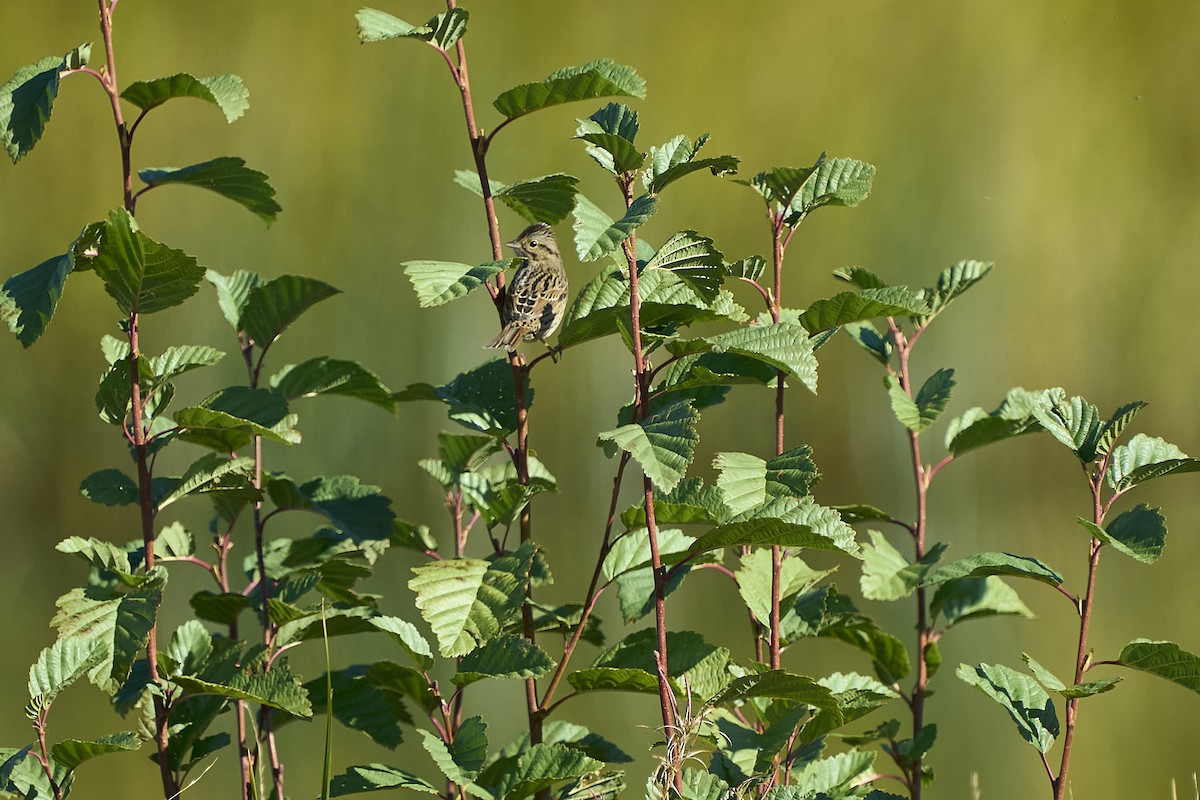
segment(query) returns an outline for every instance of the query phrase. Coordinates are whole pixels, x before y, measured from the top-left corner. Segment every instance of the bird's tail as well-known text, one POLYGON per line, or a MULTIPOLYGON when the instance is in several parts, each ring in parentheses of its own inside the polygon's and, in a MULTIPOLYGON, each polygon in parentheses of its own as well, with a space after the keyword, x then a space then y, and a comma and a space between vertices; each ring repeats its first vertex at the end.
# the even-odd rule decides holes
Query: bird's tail
POLYGON ((524 327, 514 322, 507 324, 496 338, 484 346, 485 348, 496 349, 504 348, 510 351, 516 350, 519 343, 524 339, 528 332, 524 327))

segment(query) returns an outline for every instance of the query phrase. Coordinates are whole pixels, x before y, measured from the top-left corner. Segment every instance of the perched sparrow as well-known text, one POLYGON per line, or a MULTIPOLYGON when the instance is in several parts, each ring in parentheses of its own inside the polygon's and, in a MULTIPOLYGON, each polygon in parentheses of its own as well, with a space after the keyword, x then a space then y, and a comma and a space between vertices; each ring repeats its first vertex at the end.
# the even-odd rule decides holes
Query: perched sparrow
POLYGON ((507 243, 523 261, 507 287, 501 314, 502 330, 497 338, 488 344, 486 348, 504 348, 513 352, 521 341, 533 339, 544 341, 557 329, 563 317, 568 293, 567 278, 552 228, 544 223, 536 223, 526 228, 515 240, 507 243))

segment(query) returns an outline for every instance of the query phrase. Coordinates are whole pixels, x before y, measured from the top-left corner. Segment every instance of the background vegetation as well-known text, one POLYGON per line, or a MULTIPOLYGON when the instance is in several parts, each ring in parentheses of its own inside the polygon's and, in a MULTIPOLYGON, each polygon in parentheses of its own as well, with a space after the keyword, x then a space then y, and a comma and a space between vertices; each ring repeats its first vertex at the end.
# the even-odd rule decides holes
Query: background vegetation
MULTIPOLYGON (((955 366, 959 383, 950 415, 976 404, 993 408, 1008 387, 1061 385, 1107 409, 1138 398, 1152 403, 1139 422, 1193 453, 1200 452, 1195 348, 1189 347, 1198 292, 1193 273, 1200 247, 1199 7, 1175 0, 1115 12, 1076 0, 996 3, 794 3, 760 13, 743 4, 695 0, 686 8, 621 0, 593 6, 534 0, 491 3, 472 10, 472 69, 479 96, 603 55, 636 67, 649 83, 644 139, 710 130, 714 151, 736 153, 748 174, 776 163, 808 164, 824 149, 878 166, 873 196, 855 212, 824 212, 789 249, 789 294, 796 302, 835 291, 831 270, 860 263, 892 282, 920 285, 960 257, 996 261, 997 269, 925 340, 916 369, 955 366)), ((451 183, 452 170, 469 166, 458 99, 437 60, 415 48, 357 46, 351 2, 144 4, 129 0, 118 31, 123 81, 178 72, 241 74, 251 91, 251 111, 236 127, 181 102, 139 137, 144 164, 178 166, 233 151, 270 175, 285 212, 269 231, 247 213, 196 191, 145 203, 138 217, 146 229, 220 271, 298 272, 333 283, 347 293, 315 310, 278 347, 361 359, 393 387, 446 380, 477 361, 496 324, 485 296, 420 314, 399 262, 425 256, 480 263, 489 256, 474 197, 451 183)), ((130 514, 89 504, 75 491, 81 477, 120 458, 118 445, 94 416, 92 393, 104 366, 95 334, 116 329, 98 280, 72 282, 65 312, 31 353, 0 339, 0 519, 6 562, 0 587, 6 645, 0 652, 0 740, 26 739, 23 697, 28 663, 50 642, 53 599, 79 580, 81 566, 52 547, 69 534, 128 541, 130 514)), ((946 471, 932 497, 933 536, 953 543, 951 557, 998 548, 1037 555, 1078 583, 1086 539, 1072 520, 1088 503, 1069 453, 1048 436, 988 448, 946 471)), ((95 87, 73 79, 62 90, 89 100, 56 104, 54 125, 35 154, 0 179, 0 248, 9 275, 39 262, 120 201, 108 111, 95 87)), ((572 549, 599 536, 612 472, 600 451, 578 445, 612 420, 628 389, 596 366, 618 356, 618 343, 572 350, 539 375, 533 446, 554 466, 565 495, 540 498, 538 539, 548 548, 558 580, 546 598, 563 601, 592 565, 569 561, 572 549)), ((825 477, 816 494, 823 503, 865 502, 910 513, 906 454, 873 365, 841 338, 822 351, 821 396, 790 395, 789 439, 812 444, 825 477)), ((1072 775, 1076 797, 1168 797, 1171 777, 1185 785, 1196 770, 1194 701, 1166 682, 1141 677, 1089 705, 1072 775)), ((439 491, 416 466, 443 425, 440 407, 409 403, 396 421, 363 405, 333 401, 306 415, 307 448, 271 457, 290 472, 353 472, 382 487, 406 518, 442 525, 439 491)), ((1146 486, 1138 500, 1169 508, 1170 552, 1149 582, 1136 561, 1112 558, 1105 565, 1095 645, 1112 653, 1135 635, 1175 639, 1194 652, 1200 645, 1194 607, 1200 504, 1182 479, 1146 486)), ((968 686, 945 676, 930 704, 941 731, 930 798, 965 797, 974 770, 988 799, 1041 794, 1043 780, 1004 716, 968 686)), ((768 250, 759 199, 742 187, 709 182, 703 191, 682 191, 649 226, 658 235, 688 226, 712 236, 730 258, 768 250)), ((1006 661, 1022 649, 1061 669, 1065 650, 1048 643, 1073 635, 1048 588, 1019 586, 1041 622, 987 621, 966 627, 946 647, 945 661, 1006 661)), ((94 5, 83 0, 0 5, 2 72, 95 36, 94 5)), ((572 134, 581 106, 541 114, 521 132, 530 149, 499 146, 490 160, 496 178, 564 171, 584 175, 583 193, 602 198, 572 134)), ((655 733, 625 724, 627 718, 653 719, 652 698, 605 695, 579 700, 579 719, 640 753, 655 733)), ((732 429, 749 404, 763 414, 773 397, 746 391, 705 415, 705 449, 768 450, 767 430, 732 429)), ((156 777, 141 753, 86 767, 78 798, 154 792, 156 777)), ((160 326, 187 326, 187 340, 231 348, 226 326, 202 301, 145 324, 147 341, 178 341, 160 326)), ((705 575, 671 598, 671 627, 710 626, 729 588, 705 575)), ((291 725, 280 734, 288 753, 312 746, 313 759, 289 758, 291 794, 316 793, 321 725, 291 725)), ((101 696, 79 691, 55 711, 59 735, 93 734, 102 705, 101 696)), ((335 757, 378 760, 367 738, 339 729, 335 757)), ((810 648, 813 675, 828 672, 851 658, 835 646, 810 648)), ((389 601, 400 602, 408 572, 401 555, 386 563, 389 601)), ((864 604, 900 634, 908 604, 864 604)), ((515 691, 508 730, 494 709, 497 741, 524 725, 515 691)), ((722 645, 745 636, 740 615, 709 637, 722 645)), ((221 796, 229 784, 215 780, 191 790, 191 797, 221 796)), ((394 1, 378 6, 416 19, 426 8, 394 1)), ((567 256, 576 288, 593 272, 567 256)), ((168 591, 185 596, 193 586, 182 572, 168 591)), ((524 223, 503 211, 502 226, 515 234, 524 223)), ((839 584, 852 593, 857 578, 845 568, 839 584)), ((618 615, 600 608, 616 635, 618 615)), ((235 358, 220 366, 235 381, 235 358)))

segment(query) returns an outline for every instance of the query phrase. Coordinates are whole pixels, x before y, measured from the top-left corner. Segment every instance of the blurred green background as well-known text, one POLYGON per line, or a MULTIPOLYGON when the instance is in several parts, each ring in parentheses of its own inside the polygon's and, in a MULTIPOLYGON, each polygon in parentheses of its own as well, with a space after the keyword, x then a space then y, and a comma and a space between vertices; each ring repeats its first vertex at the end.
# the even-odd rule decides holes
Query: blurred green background
MULTIPOLYGON (((471 4, 470 67, 482 126, 497 122, 489 100, 509 86, 603 56, 635 66, 649 83, 640 110, 644 148, 680 133, 713 135, 707 153, 740 155, 745 176, 772 165, 809 165, 822 150, 876 164, 875 192, 858 210, 823 209, 804 224, 788 255, 786 299, 795 307, 838 290, 830 271, 858 263, 895 282, 923 285, 962 257, 994 261, 998 267, 923 338, 914 367, 920 377, 952 365, 960 382, 950 413, 996 404, 1010 386, 1063 386, 1108 410, 1136 398, 1151 402, 1134 427, 1200 452, 1194 317, 1200 225, 1200 5, 1182 0, 1103 6, 1081 0, 989 2, 644 3, 492 2, 471 4)), ((496 323, 484 295, 432 311, 419 311, 399 264, 418 257, 479 262, 491 258, 478 202, 449 179, 470 164, 458 96, 437 54, 411 41, 359 46, 353 18, 358 2, 123 2, 116 17, 120 83, 178 73, 239 73, 252 91, 249 114, 231 127, 208 105, 178 101, 154 113, 138 132, 135 167, 177 166, 231 154, 270 174, 284 212, 269 230, 248 213, 205 192, 166 189, 145 197, 138 210, 143 229, 215 269, 310 274, 346 291, 307 315, 272 352, 274 367, 320 354, 361 360, 395 389, 417 381, 442 382, 480 362, 496 323)), ((73 277, 47 336, 27 352, 11 336, 0 339, 0 533, 3 549, 0 744, 20 746, 32 738, 22 711, 28 666, 52 639, 53 599, 82 580, 82 564, 52 550, 67 535, 136 539, 134 516, 87 503, 76 490, 86 473, 123 462, 122 444, 96 416, 92 398, 103 363, 96 340, 116 330, 114 308, 92 276, 73 277)), ((1076 636, 1072 611, 1043 585, 1017 586, 1041 619, 973 621, 947 639, 928 714, 939 725, 933 800, 968 797, 973 772, 986 799, 1046 796, 1043 768, 1001 710, 950 674, 961 660, 1019 664, 1021 651, 1068 675, 1076 636)), ((1081 584, 1087 542, 1074 517, 1089 513, 1087 490, 1068 452, 1044 435, 972 454, 941 473, 932 491, 931 538, 952 543, 952 557, 990 548, 1037 556, 1081 584)), ((578 599, 602 529, 613 467, 592 444, 628 394, 628 361, 615 341, 573 349, 560 364, 537 370, 532 442, 563 488, 536 503, 536 530, 558 578, 548 600, 578 599)), ((89 77, 65 80, 46 137, 18 168, 0 167, 0 278, 22 271, 63 250, 83 226, 120 204, 119 159, 106 100, 89 77)), ((841 337, 822 350, 821 395, 790 394, 789 446, 811 443, 825 477, 816 492, 823 503, 871 502, 905 516, 913 512, 908 458, 873 362, 841 337)), ((1084 703, 1072 775, 1075 798, 1170 798, 1172 778, 1188 791, 1196 769, 1200 697, 1135 672, 1114 692, 1084 703)), ((447 423, 434 405, 408 404, 396 420, 368 406, 335 399, 301 408, 305 446, 268 452, 269 466, 298 475, 352 473, 383 487, 401 516, 445 530, 438 491, 415 465, 447 423)), ((1091 641, 1104 659, 1132 638, 1173 639, 1195 653, 1199 506, 1194 478, 1180 477, 1147 486, 1135 500, 1163 506, 1171 531, 1164 559, 1152 568, 1106 553, 1091 641)), ((653 241, 687 227, 711 236, 730 259, 770 249, 758 198, 733 182, 695 176, 671 190, 644 234, 653 241)), ((584 192, 612 211, 617 198, 570 135, 596 104, 578 104, 524 118, 499 136, 490 161, 494 179, 508 181, 562 171, 582 176, 584 192)), ((97 37, 95 3, 84 0, 0 3, 0 74, 97 37)), ((709 478, 712 451, 771 448, 770 393, 746 388, 706 414, 694 473, 709 478)), ((572 702, 567 711, 638 755, 630 796, 639 796, 656 711, 653 697, 601 695, 572 702)), ((699 627, 744 658, 748 642, 729 585, 705 572, 670 600, 673 627, 699 627)), ((196 342, 234 349, 210 288, 194 301, 145 321, 146 348, 196 342)), ((83 766, 74 797, 154 797, 158 781, 143 752, 83 766)), ((79 686, 55 704, 51 738, 91 737, 123 728, 95 692, 79 686)), ((322 724, 295 724, 280 732, 291 797, 317 795, 322 724)), ((389 754, 358 734, 338 731, 335 766, 380 760, 429 774, 428 756, 411 741, 389 754)), ((517 685, 471 693, 496 746, 524 725, 517 685)), ((792 648, 784 666, 801 673, 870 669, 854 651, 824 644, 792 648)), ((389 613, 414 617, 405 583, 414 560, 394 553, 375 582, 389 613)), ((237 756, 227 749, 188 797, 233 797, 237 756)), ((236 355, 179 386, 184 399, 239 380, 236 355)), ((175 626, 202 576, 174 570, 164 625, 175 626)), ((386 657, 394 651, 359 638, 334 641, 338 664, 386 657)), ((379 6, 416 23, 439 11, 438 3, 388 0, 379 6)), ((893 631, 910 639, 910 608, 866 603, 893 631)), ((614 604, 602 603, 610 641, 624 636, 614 604)), ((203 533, 208 515, 197 503, 180 518, 203 533)), ((597 267, 567 262, 577 288, 597 267)), ((843 562, 840 586, 854 590, 857 569, 843 562)), ((940 457, 940 427, 928 436, 931 458, 940 457)), ((503 229, 515 233, 523 222, 502 210, 503 229)), ((315 675, 315 652, 297 662, 315 675)))

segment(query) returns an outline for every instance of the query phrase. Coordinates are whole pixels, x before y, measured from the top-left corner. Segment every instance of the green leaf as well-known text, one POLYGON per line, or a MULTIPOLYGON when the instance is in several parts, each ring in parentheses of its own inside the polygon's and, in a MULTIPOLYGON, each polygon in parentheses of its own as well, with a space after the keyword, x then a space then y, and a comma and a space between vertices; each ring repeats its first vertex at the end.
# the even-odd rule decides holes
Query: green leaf
POLYGON ((75 638, 59 638, 50 646, 42 650, 36 662, 29 668, 28 695, 35 704, 48 705, 61 692, 104 661, 106 654, 105 646, 100 641, 75 638))
POLYGON ((687 402, 672 404, 640 424, 632 424, 599 434, 600 441, 611 441, 629 454, 636 461, 658 489, 669 492, 679 484, 692 460, 699 437, 695 428, 700 414, 687 402))
POLYGON ((373 626, 386 633, 401 647, 421 670, 427 670, 434 662, 430 648, 428 643, 413 624, 396 617, 381 616, 371 618, 370 622, 373 626))
POLYGON ((57 544, 55 549, 61 552, 80 556, 98 570, 114 572, 126 577, 126 582, 130 585, 136 585, 140 580, 132 575, 133 571, 130 561, 130 551, 113 544, 92 538, 70 537, 57 544))
POLYGON ((965 682, 974 686, 1006 710, 1016 725, 1021 736, 1041 752, 1046 753, 1052 745, 1059 732, 1059 725, 1053 704, 1049 696, 1034 679, 1002 665, 979 664, 973 667, 961 663, 955 674, 965 682))
POLYGON ((307 693, 296 676, 283 664, 276 662, 270 672, 251 674, 237 673, 225 683, 218 683, 194 676, 172 675, 171 680, 186 691, 199 695, 213 695, 228 698, 246 700, 279 709, 299 717, 308 718, 312 716, 312 708, 307 693))
POLYGON ((415 568, 416 576, 407 584, 417 595, 416 605, 436 635, 442 655, 448 657, 465 655, 500 633, 513 619, 522 604, 532 565, 533 548, 525 545, 519 550, 490 562, 466 558, 446 559, 415 568))
POLYGON ((240 612, 251 607, 250 600, 239 592, 232 592, 216 594, 206 590, 194 594, 189 601, 194 612, 198 618, 220 624, 228 625, 236 620, 240 612))
POLYGON ((579 66, 567 67, 558 70, 539 82, 519 85, 500 94, 492 104, 499 113, 510 119, 541 109, 573 101, 619 96, 645 98, 645 82, 633 68, 616 64, 607 58, 579 66))
POLYGON ((73 260, 69 253, 49 259, 31 269, 8 278, 0 288, 0 317, 17 337, 24 347, 28 348, 45 332, 64 290, 67 278, 73 268, 73 260))
POLYGON ((414 26, 387 13, 370 8, 362 8, 357 12, 356 17, 360 42, 367 43, 382 41, 394 38, 410 38, 424 41, 443 51, 452 47, 465 32, 469 14, 465 9, 455 8, 433 17, 422 26, 414 26))
POLYGON ((894 350, 894 343, 890 331, 883 334, 869 321, 847 323, 843 328, 856 344, 863 348, 874 358, 886 367, 890 361, 891 355, 894 350))
POLYGON ((700 553, 732 547, 777 545, 787 547, 806 548, 840 553, 843 548, 833 540, 815 531, 807 525, 790 523, 778 519, 765 518, 731 522, 716 527, 697 539, 690 553, 700 553))
MULTIPOLYGON (((647 528, 632 529, 616 541, 608 552, 603 561, 601 574, 605 582, 610 582, 626 572, 645 567, 651 563, 651 548, 647 528)), ((670 556, 687 552, 694 539, 677 529, 659 529, 657 540, 659 554, 665 564, 676 562, 680 559, 671 559, 670 556)))
POLYGON ((1104 424, 1097 408, 1079 396, 1068 399, 1062 389, 1055 388, 1044 391, 1040 399, 1031 409, 1031 413, 1045 429, 1074 452, 1086 464, 1095 459, 1104 424))
POLYGON ((716 299, 725 274, 724 257, 715 247, 711 239, 701 236, 694 231, 686 230, 671 236, 646 264, 645 269, 658 268, 671 270, 688 282, 702 298, 710 302, 716 299))
POLYGON ((893 411, 898 421, 910 430, 919 433, 929 428, 939 417, 950 400, 952 389, 955 384, 952 369, 940 369, 927 379, 914 397, 910 397, 895 376, 890 374, 884 379, 891 401, 893 411))
POLYGON ((1020 387, 1009 390, 999 406, 993 412, 987 412, 978 407, 969 410, 948 424, 945 441, 947 450, 956 457, 970 450, 1020 435, 1042 430, 1032 412, 1034 405, 1039 402, 1040 393, 1026 391, 1020 387))
POLYGON ((463 297, 512 265, 513 261, 496 261, 477 266, 451 262, 433 261, 409 261, 402 264, 405 274, 412 284, 420 306, 426 308, 442 305, 463 297))
POLYGON ((697 158, 699 151, 708 142, 709 134, 702 134, 694 143, 686 136, 681 134, 658 147, 651 147, 649 155, 650 164, 642 178, 648 193, 658 194, 668 185, 681 178, 696 171, 708 169, 713 176, 720 176, 736 173, 740 160, 732 155, 725 155, 701 159, 697 158))
MULTIPOLYGON (((706 697, 717 692, 728 678, 729 650, 706 642, 700 634, 688 631, 667 632, 667 672, 677 690, 681 691, 684 684, 691 688, 691 693, 706 697)), ((608 676, 630 683, 630 676, 619 671, 626 670, 638 670, 649 678, 649 683, 643 681, 644 691, 657 692, 656 663, 657 638, 654 629, 650 628, 634 632, 599 655, 588 670, 574 673, 579 678, 571 677, 572 686, 579 688, 575 681, 603 679, 602 675, 593 670, 611 670, 608 676)), ((597 688, 620 688, 624 690, 634 690, 627 686, 603 686, 597 688)))
POLYGON ((1170 681, 1194 692, 1200 693, 1200 656, 1182 650, 1177 644, 1167 641, 1155 641, 1144 639, 1135 639, 1123 648, 1119 657, 1119 663, 1123 666, 1147 672, 1170 681))
MULTIPOLYGON (((706 487, 698 477, 682 480, 671 492, 654 496, 654 502, 656 519, 659 524, 717 524, 727 516, 720 491, 714 487, 706 487)), ((647 525, 643 499, 636 505, 621 513, 621 521, 628 530, 647 525)))
POLYGON ((200 99, 218 106, 230 123, 241 117, 249 105, 249 93, 239 76, 229 74, 200 78, 182 73, 173 76, 132 83, 121 94, 121 98, 146 112, 174 98, 189 97, 200 99))
POLYGON ((269 224, 274 222, 281 208, 275 199, 275 189, 270 185, 266 174, 246 167, 243 159, 236 157, 220 157, 212 160, 180 168, 151 168, 139 170, 138 177, 151 188, 167 184, 183 184, 208 189, 239 204, 269 224))
POLYGON ((1032 619, 1036 616, 1020 599, 1016 592, 996 575, 983 578, 959 578, 942 583, 935 593, 930 606, 930 613, 935 619, 939 614, 945 619, 947 628, 966 620, 999 615, 1012 615, 1032 619))
POLYGON ((392 767, 377 763, 367 765, 349 767, 346 772, 333 778, 330 788, 330 796, 337 797, 364 792, 400 788, 437 795, 440 791, 414 774, 392 767))
POLYGON ((1102 528, 1082 518, 1077 519, 1094 537, 1107 543, 1126 555, 1142 563, 1151 564, 1158 560, 1164 547, 1167 531, 1164 518, 1159 509, 1152 508, 1145 504, 1140 504, 1134 508, 1124 512, 1109 522, 1106 528, 1102 528))
POLYGON ((811 678, 778 670, 769 670, 736 678, 707 701, 706 705, 714 707, 740 700, 767 698, 801 703, 830 712, 836 717, 840 717, 840 709, 832 691, 811 678))
POLYGON ((81 482, 80 493, 89 500, 107 506, 118 506, 132 504, 138 501, 138 487, 135 481, 120 470, 109 468, 91 474, 81 482))
POLYGON ((0 87, 0 139, 14 165, 37 144, 48 124, 59 88, 62 71, 81 69, 87 64, 90 57, 91 43, 84 43, 61 57, 48 57, 22 67, 0 87))
POLYGON ((182 498, 193 494, 219 492, 231 486, 240 488, 253 472, 255 461, 251 458, 230 458, 214 452, 204 456, 192 463, 171 490, 158 500, 157 506, 159 510, 182 498))
POLYGON ((476 776, 486 760, 488 743, 486 736, 486 725, 478 715, 462 721, 452 744, 448 745, 431 732, 423 730, 419 731, 423 738, 422 744, 446 777, 453 782, 460 784, 467 784, 476 776))
MULTIPOLYGON (((642 270, 638 285, 643 329, 671 330, 678 326, 711 320, 745 321, 747 317, 743 309, 734 302, 731 294, 723 289, 712 303, 705 301, 687 281, 671 270, 642 270)), ((629 279, 620 268, 614 265, 601 271, 577 296, 565 314, 562 330, 559 335, 559 344, 565 347, 628 329, 630 297, 629 279)))
POLYGON ((413 723, 403 706, 401 698, 379 689, 371 680, 364 665, 355 665, 317 678, 304 686, 305 690, 313 700, 313 713, 329 713, 325 700, 327 681, 333 685, 333 715, 342 725, 365 734, 381 746, 393 749, 402 741, 400 722, 413 723))
POLYGON ((296 275, 283 275, 264 284, 253 287, 249 292, 237 326, 239 330, 244 332, 257 347, 264 351, 303 313, 317 303, 338 294, 339 290, 321 281, 296 275))
MULTIPOLYGON (((449 383, 436 387, 424 383, 412 384, 394 396, 396 401, 429 400, 440 401, 448 406, 448 416, 466 428, 501 437, 516 430, 516 408, 514 400, 512 371, 507 359, 494 359, 458 376, 449 383)), ((526 407, 531 407, 534 394, 532 389, 527 388, 526 407)))
POLYGON ((1190 458, 1177 447, 1160 438, 1138 434, 1130 439, 1127 444, 1114 448, 1106 476, 1110 486, 1119 492, 1143 482, 1168 475, 1200 471, 1200 459, 1190 458))
POLYGON ((668 350, 677 356, 696 352, 727 353, 745 356, 760 361, 797 378, 812 392, 816 394, 817 378, 817 362, 813 350, 813 340, 801 326, 786 321, 781 323, 755 324, 701 339, 678 341, 668 344, 668 350))
POLYGON ((555 667, 555 663, 545 651, 519 636, 506 634, 490 641, 462 657, 456 675, 451 679, 460 686, 484 678, 540 678, 555 667))
POLYGON ((1123 678, 1110 678, 1089 682, 1068 687, 1052 673, 1028 655, 1023 653, 1022 658, 1026 663, 1037 680, 1048 690, 1057 692, 1066 698, 1082 698, 1112 690, 1123 678))
POLYGON ((222 313, 230 325, 236 331, 240 330, 238 323, 246 304, 250 291, 264 283, 263 279, 258 273, 241 270, 236 271, 229 276, 225 276, 210 269, 206 271, 205 277, 215 288, 222 313))
POLYGON ((758 255, 754 255, 726 264, 726 271, 729 276, 755 282, 759 281, 765 272, 767 265, 765 259, 758 255))
POLYGON ((58 742, 52 747, 52 757, 59 766, 72 771, 83 763, 99 756, 111 753, 134 751, 140 748, 142 741, 134 732, 122 732, 101 737, 92 741, 69 739, 58 742))
POLYGON ((596 773, 604 767, 603 762, 594 759, 575 748, 560 743, 542 743, 533 745, 528 750, 517 757, 513 763, 504 763, 501 771, 499 784, 487 786, 495 796, 504 800, 519 800, 549 788, 558 783, 596 773))
POLYGON ((635 199, 620 219, 614 222, 602 211, 582 195, 577 195, 575 208, 573 209, 576 252, 581 261, 591 261, 615 250, 655 213, 657 205, 657 199, 649 195, 642 195, 635 199))
POLYGON ((886 288, 887 284, 875 273, 861 266, 852 266, 836 270, 832 273, 835 278, 851 284, 861 289, 879 289, 886 288))
MULTIPOLYGON (((489 187, 492 195, 498 198, 523 217, 532 222, 541 221, 551 225, 559 223, 568 216, 575 206, 578 178, 563 174, 553 174, 508 185, 489 178, 489 187)), ((476 172, 467 170, 456 170, 454 182, 483 198, 479 177, 476 172)))
POLYGON ((380 487, 361 483, 355 476, 319 476, 299 485, 283 475, 275 475, 266 484, 267 492, 278 509, 304 510, 324 516, 335 529, 343 533, 357 544, 369 540, 389 540, 392 534, 395 515, 390 506, 392 501, 382 494, 380 487))
POLYGON ((346 396, 362 400, 393 412, 395 406, 391 392, 378 376, 355 361, 341 360, 323 356, 314 358, 297 365, 288 365, 270 378, 270 385, 287 401, 324 395, 346 396))
POLYGON ((606 667, 592 667, 573 672, 568 675, 568 682, 577 692, 602 691, 617 691, 639 693, 653 693, 658 691, 657 677, 643 669, 606 667))
POLYGON ((926 312, 928 308, 919 294, 904 287, 867 288, 856 292, 842 292, 831 298, 816 301, 800 314, 798 321, 810 334, 877 317, 911 316, 926 312))
POLYGON ((731 515, 738 515, 763 505, 767 500, 784 497, 799 498, 806 497, 820 477, 813 459, 811 446, 803 445, 765 461, 752 455, 743 453, 717 453, 713 463, 719 474, 716 485, 721 489, 724 501, 731 515))
MULTIPOLYGON (((740 567, 734 572, 739 593, 747 607, 762 624, 769 626, 773 578, 771 552, 765 549, 758 549, 742 555, 740 567)), ((831 574, 834 570, 814 570, 794 554, 782 560, 779 582, 782 609, 794 604, 798 595, 809 590, 822 579, 831 574)))
POLYGON ((990 272, 994 264, 971 260, 963 260, 944 270, 939 276, 935 287, 924 290, 924 296, 930 307, 930 313, 914 318, 919 327, 925 327, 954 300, 973 286, 990 272))
POLYGON ((977 578, 995 575, 1029 578, 1053 586, 1059 586, 1063 581, 1062 576, 1055 571, 1036 559, 999 552, 986 552, 945 564, 926 574, 921 584, 929 586, 964 577, 977 578))
POLYGON ((1147 403, 1140 401, 1135 401, 1116 410, 1103 427, 1096 448, 1096 457, 1103 457, 1108 455, 1126 427, 1142 408, 1146 407, 1147 403))
POLYGON ((588 143, 587 152, 594 160, 611 173, 619 175, 635 171, 643 165, 645 156, 630 139, 618 133, 606 131, 601 125, 590 119, 580 121, 574 137, 588 143))
POLYGON ((76 255, 76 269, 94 269, 103 282, 109 295, 115 299, 122 312, 128 314, 135 310, 142 314, 154 313, 179 305, 197 292, 205 271, 191 256, 157 242, 142 233, 133 217, 122 208, 111 211, 104 223, 100 223, 94 248, 89 247, 76 255))
MULTIPOLYGON (((842 797, 851 797, 847 793, 860 783, 859 779, 866 777, 875 760, 875 752, 853 750, 810 762, 797 772, 794 777, 797 786, 805 787, 806 791, 821 792, 823 796, 842 797)), ((767 795, 772 800, 777 798, 767 795)), ((781 796, 777 800, 785 800, 781 796)))
POLYGON ((150 630, 154 626, 162 594, 161 585, 166 576, 166 572, 158 568, 148 577, 146 587, 127 594, 98 587, 72 590, 57 600, 58 611, 50 623, 59 631, 59 639, 78 641, 86 646, 97 643, 102 644, 103 659, 87 670, 89 680, 107 691, 114 691, 128 678, 134 662, 143 655, 150 630))
POLYGON ((872 542, 863 544, 864 558, 860 587, 864 598, 872 600, 897 600, 911 595, 938 561, 947 547, 943 543, 932 546, 918 562, 911 563, 890 544, 881 532, 870 530, 868 534, 872 542))
POLYGON ((511 209, 530 222, 544 222, 548 224, 557 224, 566 218, 574 208, 576 203, 578 179, 569 175, 558 173, 537 178, 521 181, 498 188, 493 194, 511 209))

